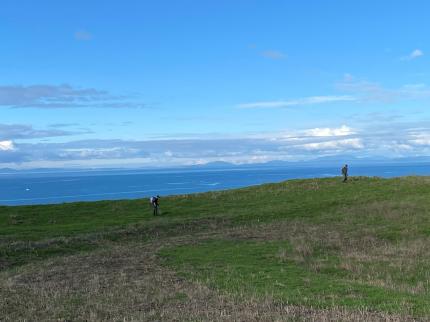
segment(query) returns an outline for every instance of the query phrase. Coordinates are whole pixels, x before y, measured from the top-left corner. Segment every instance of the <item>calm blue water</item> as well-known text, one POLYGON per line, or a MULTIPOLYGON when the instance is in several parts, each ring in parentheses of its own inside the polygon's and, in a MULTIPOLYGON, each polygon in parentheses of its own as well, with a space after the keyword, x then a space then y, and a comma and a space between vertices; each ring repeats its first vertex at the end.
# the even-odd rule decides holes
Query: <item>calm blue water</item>
MULTIPOLYGON (((288 179, 339 176, 340 171, 339 167, 313 167, 299 168, 277 167, 271 168, 261 167, 248 169, 210 170, 174 170, 166 171, 130 170, 72 172, 54 173, 0 174, 0 205, 20 205, 57 203, 79 201, 86 201, 141 198, 157 194, 161 196, 237 188, 271 182, 280 182, 288 179)), ((430 175, 430 164, 413 164, 415 165, 362 166, 356 167, 350 166, 350 175, 393 177, 409 175, 430 175)))

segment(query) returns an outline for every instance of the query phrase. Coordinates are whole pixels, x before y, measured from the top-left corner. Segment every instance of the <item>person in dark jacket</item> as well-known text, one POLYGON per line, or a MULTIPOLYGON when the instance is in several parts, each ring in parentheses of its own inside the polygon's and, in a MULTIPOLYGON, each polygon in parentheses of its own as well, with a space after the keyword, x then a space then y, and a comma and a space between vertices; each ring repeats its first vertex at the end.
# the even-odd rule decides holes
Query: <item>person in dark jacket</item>
POLYGON ((346 182, 348 178, 348 166, 346 163, 342 168, 341 172, 343 176, 343 182, 346 182))
POLYGON ((158 195, 156 196, 154 196, 150 198, 150 202, 153 208, 153 214, 154 216, 158 215, 159 205, 159 200, 160 196, 158 195))

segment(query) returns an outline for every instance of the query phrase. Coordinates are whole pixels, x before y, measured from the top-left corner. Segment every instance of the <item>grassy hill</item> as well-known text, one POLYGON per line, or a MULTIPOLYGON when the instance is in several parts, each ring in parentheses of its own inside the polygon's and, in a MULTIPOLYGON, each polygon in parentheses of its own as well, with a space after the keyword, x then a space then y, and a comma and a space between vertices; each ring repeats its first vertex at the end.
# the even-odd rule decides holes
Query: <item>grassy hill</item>
POLYGON ((355 177, 343 185, 338 178, 298 180, 234 190, 161 198, 161 216, 153 217, 147 200, 128 200, 36 206, 0 207, 0 320, 189 320, 251 321, 272 320, 429 320, 430 313, 430 177, 409 177, 390 179, 355 177))

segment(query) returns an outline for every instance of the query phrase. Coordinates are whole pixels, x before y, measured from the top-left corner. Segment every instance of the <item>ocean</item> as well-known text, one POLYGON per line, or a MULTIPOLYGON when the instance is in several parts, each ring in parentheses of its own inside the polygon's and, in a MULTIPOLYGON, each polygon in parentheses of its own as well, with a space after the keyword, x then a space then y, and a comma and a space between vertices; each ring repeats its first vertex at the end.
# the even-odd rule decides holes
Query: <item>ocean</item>
MULTIPOLYGON (((183 169, 161 170, 102 170, 51 172, 0 173, 0 205, 16 205, 49 204, 68 202, 146 198, 157 194, 161 196, 203 192, 236 188, 267 183, 271 183, 298 178, 315 178, 340 176, 340 167, 277 167, 257 166, 253 167, 222 169, 183 169)), ((410 175, 430 175, 430 164, 402 164, 398 165, 350 166, 349 175, 354 176, 365 176, 394 177, 410 175)))

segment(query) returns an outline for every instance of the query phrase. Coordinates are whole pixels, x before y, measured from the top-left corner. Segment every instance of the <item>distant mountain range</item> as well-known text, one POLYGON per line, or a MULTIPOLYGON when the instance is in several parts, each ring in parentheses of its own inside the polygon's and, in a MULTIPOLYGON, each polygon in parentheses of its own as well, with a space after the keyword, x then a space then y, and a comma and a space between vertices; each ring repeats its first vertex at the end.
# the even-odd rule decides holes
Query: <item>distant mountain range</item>
POLYGON ((221 161, 207 163, 199 165, 170 167, 162 168, 77 168, 39 168, 20 170, 5 168, 0 169, 0 174, 36 173, 44 173, 48 174, 61 172, 66 173, 92 172, 97 173, 115 171, 140 170, 144 171, 183 170, 228 169, 240 169, 278 167, 340 167, 344 164, 348 164, 351 166, 386 165, 423 164, 430 163, 430 156, 395 158, 375 158, 367 157, 359 158, 355 156, 327 156, 304 161, 288 161, 276 160, 263 163, 241 164, 237 164, 221 161))
POLYGON ((190 168, 212 168, 210 169, 219 168, 243 168, 266 167, 305 167, 328 166, 336 166, 340 167, 344 164, 348 164, 353 166, 366 165, 386 165, 405 164, 426 163, 430 163, 430 157, 425 156, 421 157, 390 158, 372 158, 368 157, 364 158, 360 158, 353 156, 330 156, 326 157, 322 157, 310 160, 302 161, 289 161, 275 160, 264 163, 246 164, 234 164, 226 162, 213 162, 200 165, 190 166, 190 168))

